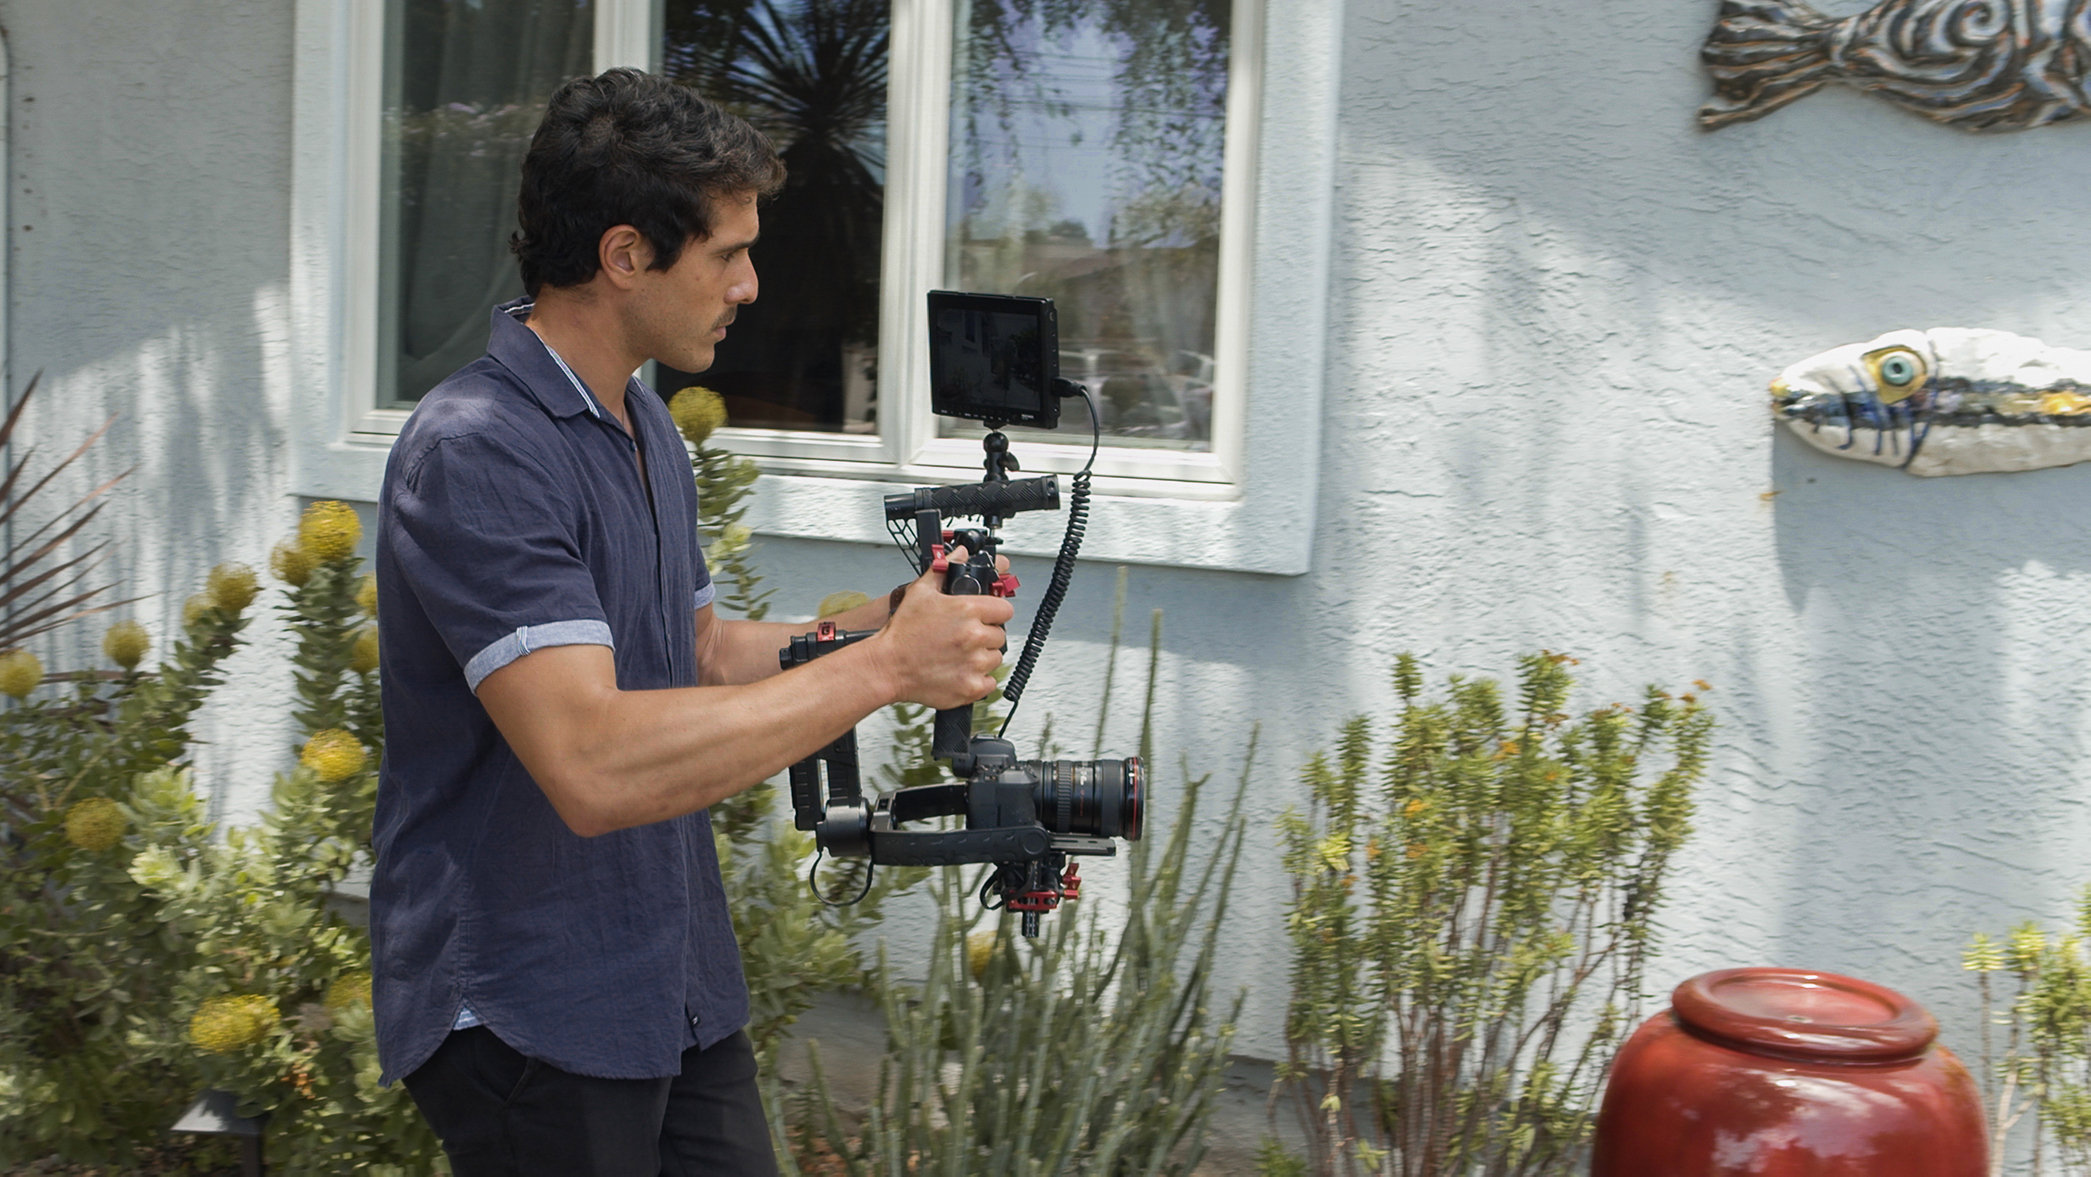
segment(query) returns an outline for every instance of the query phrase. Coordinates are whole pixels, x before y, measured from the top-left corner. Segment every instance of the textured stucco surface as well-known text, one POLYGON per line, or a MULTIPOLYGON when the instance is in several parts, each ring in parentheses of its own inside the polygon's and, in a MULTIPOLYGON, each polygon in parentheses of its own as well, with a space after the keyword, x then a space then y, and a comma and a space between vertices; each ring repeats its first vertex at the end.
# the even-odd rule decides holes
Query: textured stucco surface
MULTIPOLYGON (((105 438, 53 491, 80 490, 135 464, 93 527, 112 542, 106 567, 127 595, 153 594, 124 608, 160 638, 178 628, 183 601, 220 559, 263 565, 269 543, 295 521, 284 433, 294 377, 286 365, 292 15, 285 0, 148 3, 11 0, 0 5, 11 58, 11 367, 17 387, 40 369, 44 379, 25 413, 22 436, 45 458, 68 451, 111 414, 117 419, 105 438)), ((291 736, 280 700, 289 675, 266 618, 249 628, 260 640, 230 663, 231 681, 198 721, 200 770, 218 789, 214 809, 236 817, 262 803, 291 736)), ((50 652, 65 666, 98 659, 99 617, 54 640, 50 652)))
MULTIPOLYGON (((1705 678, 1722 723, 1693 843, 1677 866, 1657 987, 1707 968, 1762 962, 1849 971, 1908 991, 1965 1041, 1975 1022, 1956 954, 1969 931, 2059 912, 2090 871, 2091 722, 2085 719, 2091 542, 2071 517, 2091 468, 1927 481, 1818 454, 1770 430, 1763 383, 1788 361, 1897 327, 1976 326, 2091 346, 2091 126, 1975 138, 1839 89, 1814 95, 1760 122, 1705 135, 1690 120, 1707 89, 1694 57, 1715 5, 1627 0, 1596 16, 1579 0, 1351 0, 1345 9, 1317 502, 1310 574, 1288 577, 1135 565, 1106 751, 1133 749, 1148 611, 1167 609, 1158 692, 1158 804, 1167 816, 1183 762, 1223 791, 1260 723, 1250 843, 1219 983, 1251 990, 1241 1050, 1282 1054, 1284 882, 1271 832, 1301 763, 1349 713, 1385 710, 1391 654, 1417 650, 1433 672, 1508 673, 1518 652, 1547 647, 1580 656, 1592 705, 1705 678)), ((13 370, 48 373, 31 432, 51 446, 120 411, 99 468, 140 464, 107 516, 121 574, 162 596, 133 606, 160 633, 215 559, 259 560, 297 512, 283 454, 299 374, 286 369, 291 4, 0 2, 14 57, 13 370)), ((1109 625, 1113 574, 1092 564, 1078 578, 1017 729, 1029 741, 1048 711, 1070 753, 1087 754, 1109 625)), ((256 649, 205 726, 230 811, 251 810, 283 755, 280 658, 256 649)), ((881 589, 904 574, 898 556, 868 546, 768 537, 759 557, 789 614, 841 584, 881 589)), ((1045 563, 1024 560, 1019 574, 1042 587, 1045 563)))

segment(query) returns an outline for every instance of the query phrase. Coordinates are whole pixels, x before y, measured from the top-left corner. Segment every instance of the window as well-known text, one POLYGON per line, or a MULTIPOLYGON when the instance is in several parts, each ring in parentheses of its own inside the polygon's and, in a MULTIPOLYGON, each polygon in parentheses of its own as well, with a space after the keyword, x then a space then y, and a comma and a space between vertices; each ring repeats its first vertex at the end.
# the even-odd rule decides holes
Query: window
POLYGON ((507 238, 514 225, 516 175, 550 92, 568 77, 587 72, 592 64, 593 16, 584 0, 387 0, 385 21, 384 88, 381 98, 376 373, 373 406, 382 409, 408 408, 439 381, 485 352, 487 308, 523 293, 507 238))
MULTIPOLYGON (((1092 386, 1107 437, 1098 489, 1132 505, 1098 513, 1089 549, 1100 556, 1302 572, 1312 489, 1325 290, 1338 13, 1334 0, 1303 0, 1267 29, 1262 0, 1104 0, 1079 6, 1028 0, 393 0, 363 6, 299 0, 298 159, 294 172, 294 352, 324 385, 300 442, 300 490, 371 498, 387 444, 420 392, 479 351, 487 308, 517 287, 506 249, 515 165, 556 78, 625 63, 660 69, 742 111, 780 142, 792 181, 764 210, 763 299, 746 310, 708 373, 655 373, 664 391, 698 379, 728 397, 731 445, 760 457, 770 474, 752 520, 759 530, 850 539, 882 537, 877 497, 896 486, 977 477, 979 433, 928 414, 922 294, 933 287, 1048 294, 1061 305, 1063 373, 1092 386), (1266 105, 1261 75, 1282 65, 1305 82, 1266 105)), ((1027 472, 1073 471, 1087 454, 1087 411, 1071 404, 1059 431, 1015 436, 1027 472)))
MULTIPOLYGON (((1062 375, 1086 383, 1098 397, 1102 431, 1114 445, 1201 452, 1211 450, 1225 164, 1231 9, 1227 0, 1110 0, 1078 5, 1037 4, 1028 0, 970 0, 956 18, 943 270, 952 289, 1045 295, 1057 301, 1062 375)), ((1091 430, 1086 406, 1071 404, 1066 428, 1077 435, 1091 430)), ((968 432, 954 422, 942 421, 944 436, 968 432)), ((1014 439, 1038 445, 1050 439, 1030 432, 1014 439)))
POLYGON ((663 395, 700 381, 724 397, 730 425, 796 432, 871 435, 877 432, 879 304, 891 20, 888 0, 665 0, 660 68, 664 74, 748 117, 777 144, 789 174, 784 186, 763 208, 764 237, 755 252, 762 296, 740 311, 710 370, 700 375, 662 370, 656 383, 663 395))

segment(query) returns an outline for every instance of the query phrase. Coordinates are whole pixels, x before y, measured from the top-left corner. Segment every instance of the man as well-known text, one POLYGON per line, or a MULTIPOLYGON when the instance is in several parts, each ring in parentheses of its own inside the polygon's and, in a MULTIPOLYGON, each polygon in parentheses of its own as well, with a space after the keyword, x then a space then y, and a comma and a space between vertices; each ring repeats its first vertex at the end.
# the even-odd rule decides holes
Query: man
POLYGON ((782 180, 773 148, 741 120, 655 76, 616 70, 567 84, 553 98, 524 163, 515 248, 528 297, 493 311, 488 353, 431 391, 402 432, 388 462, 378 526, 379 617, 388 741, 378 800, 372 930, 379 1047, 387 1079, 402 1077, 463 1177, 485 1174, 730 1174, 774 1172, 746 1033, 747 1000, 705 809, 817 751, 874 710, 896 701, 958 707, 989 693, 1011 607, 995 597, 944 597, 928 577, 837 620, 879 635, 781 675, 776 655, 795 627, 718 619, 696 534, 697 500, 687 456, 661 400, 630 375, 649 357, 688 372, 705 370, 739 307, 756 299, 757 198, 782 180))

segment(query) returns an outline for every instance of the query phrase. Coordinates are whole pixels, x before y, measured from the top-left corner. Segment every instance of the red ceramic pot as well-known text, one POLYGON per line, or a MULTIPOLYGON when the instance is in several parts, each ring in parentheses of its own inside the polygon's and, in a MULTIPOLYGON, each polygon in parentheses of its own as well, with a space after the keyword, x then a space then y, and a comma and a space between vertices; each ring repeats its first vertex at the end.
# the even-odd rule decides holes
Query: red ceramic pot
POLYGON ((1645 1022, 1622 1047, 1610 1074, 1596 1129, 1592 1177, 1985 1177, 1986 1131, 1979 1095, 1972 1078, 1951 1052, 1936 1044, 1937 1022, 1920 1006, 1892 990, 1850 977, 1793 969, 1749 968, 1712 972, 1686 981, 1674 990, 1672 1009, 1645 1022))

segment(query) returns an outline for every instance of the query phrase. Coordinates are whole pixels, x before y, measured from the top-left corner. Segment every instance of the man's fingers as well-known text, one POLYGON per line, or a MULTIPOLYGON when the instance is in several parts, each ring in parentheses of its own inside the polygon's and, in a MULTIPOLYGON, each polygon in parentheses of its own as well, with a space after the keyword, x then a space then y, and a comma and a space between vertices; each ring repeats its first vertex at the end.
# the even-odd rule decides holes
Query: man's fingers
MULTIPOLYGON (((910 585, 881 639, 892 644, 912 701, 944 708, 966 705, 991 695, 996 687, 994 672, 1001 665, 1007 641, 1006 625, 1015 611, 1011 601, 990 594, 948 595, 941 590, 941 575, 931 568, 910 585), (921 581, 937 580, 923 588, 921 581)), ((964 562, 970 553, 956 544, 945 556, 947 563, 964 562)))

